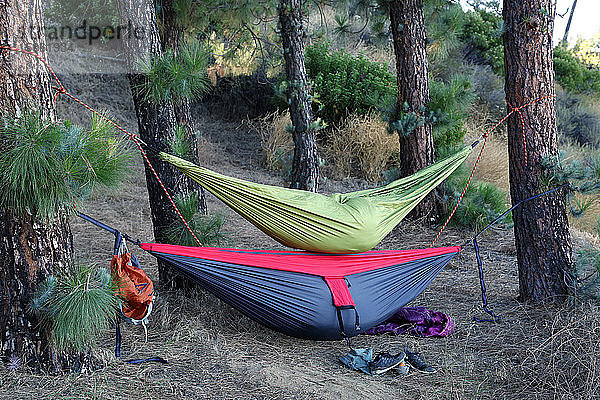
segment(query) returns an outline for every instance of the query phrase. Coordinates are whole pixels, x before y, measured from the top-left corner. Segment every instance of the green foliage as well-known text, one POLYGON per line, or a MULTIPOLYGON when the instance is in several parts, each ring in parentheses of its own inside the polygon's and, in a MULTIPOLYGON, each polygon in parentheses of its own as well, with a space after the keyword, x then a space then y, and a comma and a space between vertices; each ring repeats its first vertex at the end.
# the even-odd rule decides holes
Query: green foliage
POLYGON ((35 113, 26 113, 21 118, 5 114, 0 115, 0 206, 22 215, 29 213, 42 217, 52 216, 57 210, 71 207, 74 201, 86 195, 98 184, 110 187, 118 184, 126 172, 126 163, 129 157, 121 140, 116 138, 111 126, 99 117, 93 117, 90 129, 84 129, 67 122, 53 122, 45 120, 35 113))
POLYGON ((57 275, 48 276, 35 293, 32 300, 31 309, 39 316, 42 323, 50 329, 51 335, 50 339, 56 349, 63 351, 70 351, 83 352, 93 348, 103 330, 109 328, 118 312, 121 302, 116 293, 117 283, 113 282, 109 271, 103 268, 96 270, 86 266, 79 266, 71 270, 66 270, 57 275))
POLYGON ((176 55, 172 50, 168 50, 160 57, 145 61, 142 65, 142 72, 148 77, 147 82, 138 88, 146 100, 157 103, 164 102, 181 103, 185 100, 197 100, 207 93, 212 86, 207 74, 207 69, 209 61, 209 54, 204 47, 196 42, 189 42, 181 47, 176 55))
POLYGON ((431 100, 428 107, 421 107, 417 112, 409 111, 409 106, 406 102, 403 107, 389 123, 389 130, 401 136, 407 136, 413 133, 415 129, 426 123, 433 125, 434 144, 437 154, 448 154, 452 152, 461 144, 465 133, 463 129, 463 120, 467 117, 468 111, 474 102, 475 96, 471 88, 470 80, 465 76, 456 74, 448 83, 430 80, 430 94, 431 100))
MULTIPOLYGON (((216 246, 226 239, 226 235, 221 231, 226 221, 224 215, 220 214, 209 215, 203 215, 199 212, 200 200, 197 192, 189 192, 191 193, 178 195, 175 199, 175 203, 192 230, 202 244, 208 246, 216 246)), ((197 246, 197 243, 184 224, 180 221, 176 221, 166 229, 166 234, 170 242, 174 244, 188 246, 197 246)))
POLYGON ((567 158, 563 150, 556 156, 549 156, 545 157, 541 160, 541 164, 544 169, 543 182, 549 189, 569 182, 571 190, 584 194, 596 194, 600 193, 600 151, 581 153, 578 158, 571 157, 567 158))
POLYGON ((275 15, 279 1, 273 0, 255 0, 251 1, 241 0, 205 0, 201 1, 191 0, 174 0, 173 4, 176 12, 178 26, 187 27, 192 35, 199 35, 203 33, 218 32, 229 33, 229 39, 233 41, 236 37, 240 38, 249 32, 240 32, 245 29, 245 25, 254 25, 261 19, 267 19, 275 15))
POLYGON ((502 19, 498 14, 482 9, 466 12, 464 28, 461 37, 464 42, 474 47, 482 57, 492 68, 494 72, 500 75, 504 75, 504 50, 501 36, 504 30, 502 19))
POLYGON ((328 122, 338 122, 350 113, 365 115, 373 109, 382 109, 394 102, 396 95, 396 85, 395 77, 390 73, 385 65, 370 61, 363 56, 357 57, 350 54, 345 50, 332 50, 328 42, 318 42, 306 47, 306 64, 307 72, 312 83, 315 95, 322 106, 316 114, 328 122))
POLYGON ((471 88, 471 83, 468 77, 461 75, 456 75, 447 83, 436 81, 430 81, 430 93, 431 101, 428 107, 432 110, 436 110, 442 117, 433 126, 434 144, 438 154, 444 153, 444 149, 454 149, 461 144, 464 137, 463 122, 468 115, 469 110, 473 104, 475 97, 474 93, 471 88))
POLYGON ((258 62, 265 71, 270 67, 280 62, 280 55, 277 47, 271 44, 276 41, 277 0, 255 0, 251 1, 237 0, 174 0, 174 8, 176 12, 176 24, 183 29, 186 38, 203 40, 211 50, 217 64, 236 75, 241 71, 246 74, 251 74, 258 62))
POLYGON ((334 18, 336 25, 334 28, 334 32, 339 35, 341 35, 346 34, 350 32, 350 24, 347 15, 342 15, 336 14, 334 18))
MULTIPOLYGON (((451 221, 453 225, 468 227, 472 229, 479 229, 491 221, 506 210, 507 204, 507 194, 493 184, 485 182, 472 182, 464 196, 454 216, 451 221)), ((445 203, 450 205, 448 212, 452 210, 464 188, 468 179, 468 174, 465 168, 461 167, 447 180, 446 184, 442 186, 442 195, 445 203)), ((510 224, 512 221, 510 213, 502 220, 506 224, 510 224)))
POLYGON ((434 124, 444 117, 444 116, 440 110, 433 111, 424 106, 419 107, 418 113, 410 110, 409 104, 405 102, 402 109, 398 114, 395 120, 389 122, 389 133, 396 133, 402 137, 406 137, 412 134, 416 128, 423 126, 425 123, 434 124))
POLYGON ((447 0, 430 0, 425 3, 424 12, 428 42, 427 49, 427 53, 430 73, 437 79, 444 78, 448 76, 459 67, 462 61, 462 55, 459 51, 462 45, 461 36, 464 29, 465 18, 465 14, 460 5, 460 4, 447 0))
MULTIPOLYGON (((501 36, 504 29, 501 16, 495 13, 481 9, 468 11, 465 16, 465 23, 461 39, 476 49, 481 56, 492 68, 494 72, 500 75, 504 75, 504 50, 501 36)), ((569 91, 588 92, 600 95, 600 71, 589 69, 583 61, 576 56, 574 52, 558 45, 554 50, 554 68, 556 76, 556 81, 569 91)))
POLYGON ((192 157, 192 146, 191 139, 187 126, 183 125, 177 125, 174 130, 173 134, 169 140, 169 147, 170 153, 178 157, 186 159, 192 157))
POLYGON ((600 147, 600 115, 593 108, 586 104, 585 98, 577 94, 564 92, 560 91, 557 96, 556 101, 557 126, 560 139, 572 140, 583 146, 588 145, 596 147, 600 147))
POLYGON ((566 89, 572 91, 585 92, 589 92, 600 96, 600 71, 589 69, 586 66, 571 50, 558 46, 554 50, 554 68, 556 76, 556 80, 566 89))

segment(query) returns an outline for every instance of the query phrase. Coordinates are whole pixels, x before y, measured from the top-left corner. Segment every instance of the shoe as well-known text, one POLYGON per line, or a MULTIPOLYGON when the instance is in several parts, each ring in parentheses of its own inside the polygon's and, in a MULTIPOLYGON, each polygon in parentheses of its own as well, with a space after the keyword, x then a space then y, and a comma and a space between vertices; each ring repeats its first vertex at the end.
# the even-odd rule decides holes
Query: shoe
POLYGON ((388 352, 384 352, 377 355, 374 360, 369 363, 370 370, 372 374, 377 375, 382 374, 393 368, 397 367, 399 365, 404 361, 405 357, 404 351, 396 355, 392 355, 388 352))
POLYGON ((409 364, 415 369, 420 372, 425 373, 435 373, 436 369, 426 363, 423 357, 420 353, 413 353, 406 349, 405 348, 406 359, 409 364))
POLYGON ((410 366, 403 361, 397 366, 396 371, 401 375, 408 375, 410 368, 410 366))

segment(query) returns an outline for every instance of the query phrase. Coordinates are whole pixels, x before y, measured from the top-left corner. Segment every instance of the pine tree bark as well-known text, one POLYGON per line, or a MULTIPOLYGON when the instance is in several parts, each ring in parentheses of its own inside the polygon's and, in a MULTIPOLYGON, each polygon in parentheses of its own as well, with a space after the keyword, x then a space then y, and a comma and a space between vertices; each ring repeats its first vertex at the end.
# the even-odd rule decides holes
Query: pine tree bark
MULTIPOLYGON (((525 203, 513 211, 515 238, 519 271, 520 299, 536 302, 564 301, 569 293, 570 272, 572 264, 572 250, 566 213, 565 192, 558 191, 541 198, 525 203)), ((504 35, 505 87, 508 105, 519 106, 541 97, 555 95, 552 48, 552 38, 554 10, 553 0, 504 0, 503 13, 505 31, 504 35)), ((549 189, 542 181, 545 172, 540 162, 545 157, 558 155, 555 107, 554 97, 537 102, 522 110, 525 128, 525 145, 519 116, 515 113, 508 121, 508 134, 511 203, 515 204, 519 201, 549 189)))
MULTIPOLYGON (((72 236, 66 217, 60 212, 53 218, 44 221, 33 215, 17 216, 10 209, 0 209, 0 355, 9 368, 27 367, 38 371, 55 372, 74 369, 74 359, 55 353, 49 345, 49 333, 41 328, 35 315, 28 310, 31 298, 39 283, 55 270, 70 267, 73 261, 73 251, 72 236)), ((7 112, 20 117, 27 109, 36 108, 43 118, 55 119, 55 108, 48 72, 43 65, 28 55, 0 50, 0 104, 7 112)), ((0 1, 0 44, 35 52, 47 58, 46 42, 43 27, 43 9, 41 0, 18 1, 14 0, 0 1)))
MULTIPOLYGON (((122 34, 125 59, 129 70, 128 76, 138 122, 138 133, 141 139, 154 149, 169 152, 169 142, 172 137, 177 122, 173 105, 169 103, 154 103, 145 99, 139 89, 147 83, 147 77, 139 72, 138 67, 140 61, 162 56, 162 51, 153 4, 150 0, 117 0, 117 7, 119 11, 121 25, 128 27, 122 34)), ((145 172, 155 241, 162 243, 169 243, 165 228, 179 220, 171 204, 149 166, 145 164, 145 172)), ((155 152, 147 152, 148 158, 171 196, 190 191, 188 182, 176 168, 160 160, 155 152)), ((183 282, 169 264, 159 261, 159 278, 163 287, 177 287, 183 282)))
MULTIPOLYGON (((169 49, 176 54, 178 53, 184 40, 183 33, 183 29, 178 25, 177 20, 176 11, 174 7, 173 0, 155 0, 156 8, 159 10, 158 17, 161 29, 160 31, 162 50, 165 51, 169 49)), ((184 99, 180 104, 173 104, 175 116, 178 125, 185 127, 187 132, 191 153, 188 160, 199 165, 198 140, 196 133, 195 121, 191 111, 191 104, 188 99, 184 99)), ((199 194, 199 211, 203 214, 207 214, 207 208, 204 189, 189 178, 184 176, 185 184, 189 190, 196 190, 199 194)))
MULTIPOLYGON (((420 110, 430 102, 428 76, 428 64, 426 50, 426 36, 423 12, 423 0, 394 0, 389 3, 391 24, 396 62, 398 91, 397 110, 397 117, 404 111, 404 105, 408 103, 408 112, 414 112, 417 116, 421 116, 420 110)), ((434 162, 434 147, 431 123, 426 122, 408 135, 399 134, 400 152, 400 168, 402 176, 408 176, 434 162)), ((436 192, 434 191, 423 200, 411 213, 412 218, 427 217, 431 222, 439 218, 436 205, 436 192)))
POLYGON ((280 31, 283 48, 286 76, 288 84, 287 95, 292 126, 293 127, 294 153, 291 178, 291 187, 297 189, 316 191, 318 184, 318 161, 315 130, 312 126, 313 120, 309 90, 309 84, 305 66, 305 46, 304 41, 306 34, 303 24, 302 6, 303 8, 303 0, 281 0, 278 8, 280 31))

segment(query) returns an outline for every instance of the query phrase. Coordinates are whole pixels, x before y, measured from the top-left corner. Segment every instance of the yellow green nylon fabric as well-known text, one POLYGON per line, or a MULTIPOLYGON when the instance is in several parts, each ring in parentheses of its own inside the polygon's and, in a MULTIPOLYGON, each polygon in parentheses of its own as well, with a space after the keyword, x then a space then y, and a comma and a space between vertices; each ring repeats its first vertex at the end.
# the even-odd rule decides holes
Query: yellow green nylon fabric
POLYGON ((466 158, 473 149, 469 146, 451 156, 427 167, 410 176, 395 181, 383 187, 342 194, 325 195, 317 193, 255 183, 223 175, 199 166, 172 155, 160 152, 160 158, 175 166, 265 233, 286 246, 309 251, 329 253, 357 253, 370 250, 375 246, 429 193, 451 174, 466 158))

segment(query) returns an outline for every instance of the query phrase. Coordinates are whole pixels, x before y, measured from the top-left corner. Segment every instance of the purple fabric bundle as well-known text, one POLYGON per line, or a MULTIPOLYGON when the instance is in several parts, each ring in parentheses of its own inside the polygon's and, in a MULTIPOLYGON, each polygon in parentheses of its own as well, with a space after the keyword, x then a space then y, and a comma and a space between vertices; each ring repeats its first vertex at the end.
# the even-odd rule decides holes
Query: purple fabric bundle
POLYGON ((396 334, 402 334, 407 333, 423 337, 444 337, 449 335, 453 332, 454 326, 452 318, 448 315, 441 312, 426 309, 425 307, 405 307, 398 311, 384 323, 367 330, 365 334, 379 334, 389 332, 396 334))

